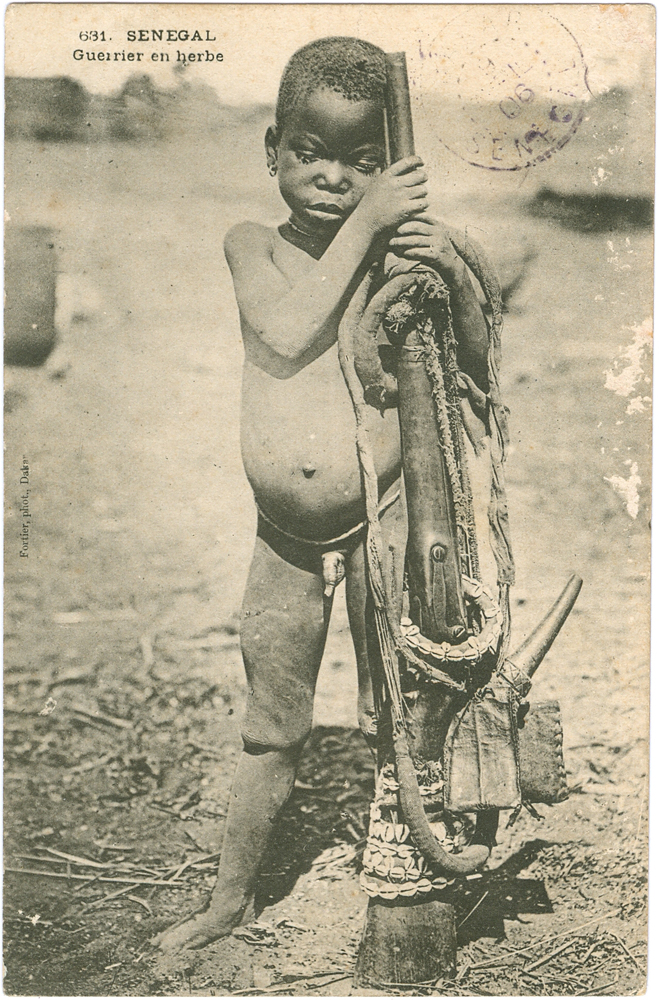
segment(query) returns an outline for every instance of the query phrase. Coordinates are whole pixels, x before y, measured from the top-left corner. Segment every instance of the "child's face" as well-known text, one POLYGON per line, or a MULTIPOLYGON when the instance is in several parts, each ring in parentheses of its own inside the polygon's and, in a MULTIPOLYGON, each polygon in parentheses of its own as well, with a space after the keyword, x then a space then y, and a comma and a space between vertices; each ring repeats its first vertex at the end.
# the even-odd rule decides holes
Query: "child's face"
POLYGON ((338 93, 325 88, 309 93, 284 124, 278 143, 270 130, 266 139, 269 161, 276 163, 281 194, 291 210, 293 223, 313 234, 337 230, 357 206, 368 187, 384 167, 383 110, 376 101, 352 101, 338 93))

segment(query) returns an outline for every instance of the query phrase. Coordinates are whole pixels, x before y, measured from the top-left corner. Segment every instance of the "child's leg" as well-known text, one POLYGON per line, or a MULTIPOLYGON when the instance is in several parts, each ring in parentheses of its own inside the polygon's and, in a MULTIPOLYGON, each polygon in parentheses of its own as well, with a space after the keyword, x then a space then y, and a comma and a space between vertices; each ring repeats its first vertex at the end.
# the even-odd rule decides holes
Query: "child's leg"
MULTIPOLYGON (((361 543, 347 561, 346 584, 346 601, 357 664, 359 693, 358 700, 358 718, 360 727, 369 745, 374 748, 377 734, 371 677, 373 669, 379 669, 380 654, 371 598, 369 590, 366 545, 361 543)), ((402 497, 382 515, 380 522, 384 546, 384 567, 385 586, 389 597, 400 612, 407 529, 403 506, 404 502, 402 497)))
POLYGON ((314 691, 325 642, 331 602, 323 598, 323 579, 305 558, 296 559, 296 565, 283 557, 281 545, 277 553, 263 538, 258 536, 244 600, 241 642, 248 683, 247 707, 243 724, 244 749, 239 762, 232 789, 218 874, 208 909, 188 921, 161 934, 154 942, 165 952, 185 947, 199 948, 231 932, 232 928, 252 914, 254 891, 261 861, 267 848, 275 819, 290 794, 300 753, 311 728, 314 691))

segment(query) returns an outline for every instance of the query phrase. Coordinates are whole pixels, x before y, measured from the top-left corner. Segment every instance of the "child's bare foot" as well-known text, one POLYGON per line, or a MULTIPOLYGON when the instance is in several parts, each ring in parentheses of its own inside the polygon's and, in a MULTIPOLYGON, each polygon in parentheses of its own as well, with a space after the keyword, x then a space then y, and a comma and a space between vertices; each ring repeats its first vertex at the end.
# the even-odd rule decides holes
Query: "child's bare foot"
POLYGON ((166 954, 173 954, 183 951, 200 949, 224 936, 228 936, 233 928, 230 923, 219 921, 215 915, 207 911, 190 918, 183 923, 167 929, 153 939, 153 945, 166 954))
POLYGON ((254 918, 254 902, 253 897, 246 902, 242 901, 239 907, 229 905, 221 906, 211 904, 207 909, 193 914, 182 922, 176 923, 159 934, 152 940, 152 945, 165 954, 174 955, 183 951, 200 949, 213 942, 229 935, 236 926, 251 922, 254 918))

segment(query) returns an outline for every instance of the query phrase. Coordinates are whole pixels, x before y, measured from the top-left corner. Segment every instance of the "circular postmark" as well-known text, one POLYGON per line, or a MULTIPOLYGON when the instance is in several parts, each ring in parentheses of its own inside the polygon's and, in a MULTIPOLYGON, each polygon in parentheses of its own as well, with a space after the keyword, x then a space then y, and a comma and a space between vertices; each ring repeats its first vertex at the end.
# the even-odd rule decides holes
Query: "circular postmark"
POLYGON ((580 46, 569 30, 551 14, 535 6, 509 5, 466 7, 428 44, 420 43, 415 83, 440 97, 435 133, 449 150, 474 166, 494 170, 512 171, 526 168, 550 158, 567 144, 582 122, 588 96, 587 71, 580 46))

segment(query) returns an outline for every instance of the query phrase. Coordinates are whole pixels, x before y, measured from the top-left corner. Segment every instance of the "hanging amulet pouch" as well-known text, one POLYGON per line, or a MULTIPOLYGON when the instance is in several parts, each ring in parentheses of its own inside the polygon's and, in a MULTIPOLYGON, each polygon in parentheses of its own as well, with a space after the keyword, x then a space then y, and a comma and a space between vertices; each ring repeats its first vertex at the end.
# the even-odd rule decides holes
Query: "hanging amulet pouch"
POLYGON ((562 748, 563 744, 563 734, 559 704, 556 700, 533 704, 524 719, 519 733, 520 769, 520 782, 523 802, 553 804, 565 801, 568 797, 568 788, 562 748))
POLYGON ((514 808, 521 803, 520 773, 517 717, 517 700, 510 685, 495 683, 487 686, 470 701, 463 711, 457 714, 451 722, 444 747, 445 793, 445 808, 452 812, 465 812, 482 810, 514 808))
POLYGON ((516 674, 512 663, 508 662, 453 720, 446 739, 444 755, 445 784, 445 808, 451 812, 470 812, 494 809, 515 809, 525 802, 552 804, 563 801, 569 796, 562 750, 563 735, 558 701, 538 703, 531 707, 523 700, 530 687, 529 679, 516 674))

